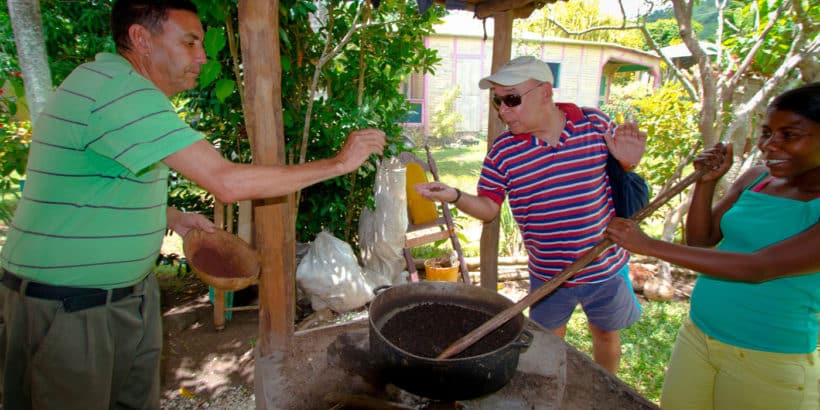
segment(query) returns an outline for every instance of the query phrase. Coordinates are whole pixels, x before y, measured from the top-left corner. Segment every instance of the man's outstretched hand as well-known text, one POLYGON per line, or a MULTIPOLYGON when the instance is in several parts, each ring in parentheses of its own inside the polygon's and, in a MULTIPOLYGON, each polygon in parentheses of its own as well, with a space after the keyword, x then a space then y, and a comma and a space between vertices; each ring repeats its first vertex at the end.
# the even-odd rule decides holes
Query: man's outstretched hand
POLYGON ((373 154, 382 154, 386 141, 385 133, 381 130, 377 129, 361 129, 350 132, 341 151, 336 155, 336 159, 345 172, 352 172, 358 168, 373 154))
POLYGON ((630 122, 619 125, 615 129, 614 136, 611 130, 606 133, 604 137, 610 152, 617 159, 623 164, 633 167, 637 165, 645 152, 647 137, 646 133, 640 131, 636 123, 630 122))

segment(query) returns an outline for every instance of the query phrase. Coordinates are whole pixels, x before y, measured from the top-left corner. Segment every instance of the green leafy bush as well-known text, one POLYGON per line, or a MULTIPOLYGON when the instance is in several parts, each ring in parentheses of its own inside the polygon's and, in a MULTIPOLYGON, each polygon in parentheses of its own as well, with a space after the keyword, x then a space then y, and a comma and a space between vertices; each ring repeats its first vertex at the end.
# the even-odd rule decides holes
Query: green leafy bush
MULTIPOLYGON (((14 116, 17 112, 17 98, 9 95, 4 88, 0 88, 0 196, 4 199, 9 195, 18 199, 18 187, 25 172, 31 138, 31 124, 27 121, 20 121, 14 116)), ((11 220, 16 202, 3 200, 0 204, 0 221, 7 223, 11 220)), ((9 84, 8 90, 17 89, 19 93, 14 93, 22 96, 22 81, 19 81, 19 72, 12 72, 10 78, 0 82, 0 87, 9 84)))

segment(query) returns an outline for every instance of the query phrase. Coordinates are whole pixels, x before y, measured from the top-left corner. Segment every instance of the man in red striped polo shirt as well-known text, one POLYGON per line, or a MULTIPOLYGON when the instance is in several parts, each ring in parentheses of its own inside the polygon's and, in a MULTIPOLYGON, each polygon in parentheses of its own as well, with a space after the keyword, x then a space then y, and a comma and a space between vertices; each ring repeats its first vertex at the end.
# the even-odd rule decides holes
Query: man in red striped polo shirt
MULTIPOLYGON (((479 87, 492 90, 494 103, 508 130, 494 140, 483 163, 476 196, 438 182, 417 185, 416 190, 427 199, 454 203, 458 209, 484 221, 495 220, 506 197, 520 229, 529 259, 531 291, 542 285, 602 240, 607 224, 615 216, 609 179, 605 170, 608 151, 628 169, 638 163, 645 149, 646 137, 633 123, 616 127, 606 114, 597 109, 553 102, 552 72, 547 64, 529 55, 512 60, 492 75, 480 80, 479 87)), ((530 308, 530 318, 561 337, 565 335, 567 322, 579 303, 587 316, 592 337, 594 360, 615 375, 621 356, 619 331, 638 320, 641 310, 628 279, 628 251, 613 244, 555 291, 530 308)))

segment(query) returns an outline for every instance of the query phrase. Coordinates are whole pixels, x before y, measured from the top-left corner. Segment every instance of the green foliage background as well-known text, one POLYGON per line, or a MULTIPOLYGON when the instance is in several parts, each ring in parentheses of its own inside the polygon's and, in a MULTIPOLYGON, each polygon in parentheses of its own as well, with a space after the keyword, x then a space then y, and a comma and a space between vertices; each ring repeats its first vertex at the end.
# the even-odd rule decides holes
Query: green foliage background
POLYGON ((565 28, 571 31, 579 31, 587 28, 599 26, 609 26, 614 27, 620 25, 619 19, 598 12, 600 2, 615 0, 574 0, 576 1, 559 2, 535 11, 531 17, 525 20, 516 20, 515 26, 546 37, 557 37, 581 40, 612 43, 640 49, 645 43, 640 33, 635 30, 598 30, 578 35, 568 34, 548 19, 553 19, 561 24, 565 28))
MULTIPOLYGON (((400 89, 400 84, 415 72, 432 73, 434 65, 440 61, 435 51, 426 49, 423 40, 444 12, 440 7, 432 8, 420 17, 415 1, 383 1, 377 10, 370 10, 366 5, 361 21, 369 26, 356 32, 347 47, 322 69, 319 93, 314 103, 307 144, 307 161, 327 157, 341 148, 348 132, 356 128, 371 127, 384 130, 388 137, 387 157, 405 149, 402 143, 402 130, 398 122, 409 112, 410 107, 400 89)), ((352 25, 358 2, 342 3, 328 1, 323 3, 333 16, 333 26, 310 30, 306 13, 313 5, 305 1, 296 1, 281 18, 280 25, 289 35, 282 40, 283 85, 283 97, 287 151, 294 158, 301 147, 301 138, 307 106, 308 88, 325 41, 335 46, 352 25)), ((297 220, 297 235, 302 240, 310 240, 323 228, 354 244, 359 215, 363 207, 371 205, 376 166, 375 161, 352 174, 316 184, 303 190, 297 220)))
MULTIPOLYGON (((692 8, 692 15, 693 27, 698 35, 698 38, 702 40, 714 41, 718 23, 718 12, 714 2, 706 1, 696 1, 692 8)), ((675 23, 674 13, 670 2, 666 6, 657 9, 646 18, 646 22, 650 23, 662 20, 670 20, 675 23)), ((729 7, 734 7, 742 2, 734 2, 728 1, 729 7)))

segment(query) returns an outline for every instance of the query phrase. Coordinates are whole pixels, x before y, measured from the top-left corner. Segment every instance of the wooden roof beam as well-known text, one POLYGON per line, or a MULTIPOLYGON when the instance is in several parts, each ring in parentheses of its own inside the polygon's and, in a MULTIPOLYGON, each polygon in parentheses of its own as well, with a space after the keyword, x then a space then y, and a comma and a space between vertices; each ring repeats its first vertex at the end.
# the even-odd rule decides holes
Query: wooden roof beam
POLYGON ((482 19, 493 16, 495 14, 511 11, 513 12, 513 18, 528 18, 534 10, 554 1, 547 1, 543 0, 539 1, 529 0, 487 0, 475 5, 475 17, 482 19))

